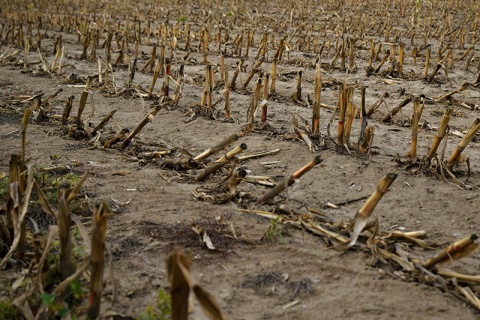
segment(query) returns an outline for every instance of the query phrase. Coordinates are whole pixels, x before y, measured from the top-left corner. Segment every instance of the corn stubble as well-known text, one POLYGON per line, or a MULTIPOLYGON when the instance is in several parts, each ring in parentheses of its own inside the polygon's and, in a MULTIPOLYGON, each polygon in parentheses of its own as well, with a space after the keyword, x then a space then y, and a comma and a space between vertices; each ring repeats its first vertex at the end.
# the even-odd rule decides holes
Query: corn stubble
MULTIPOLYGON (((472 15, 465 24, 452 28, 451 16, 446 13, 442 27, 420 1, 412 10, 407 33, 395 29, 393 22, 398 22, 398 15, 410 16, 404 8, 367 26, 362 15, 345 18, 335 11, 336 23, 319 20, 309 26, 305 8, 297 7, 284 11, 285 19, 274 19, 264 14, 231 10, 218 19, 209 12, 190 12, 186 18, 170 24, 172 11, 167 10, 144 17, 140 12, 134 21, 113 21, 106 18, 91 20, 83 15, 91 8, 87 3, 80 15, 66 13, 62 19, 52 13, 50 22, 43 21, 40 12, 28 13, 26 27, 17 25, 23 18, 6 6, 5 14, 13 23, 1 25, 0 41, 23 49, 23 61, 17 60, 26 72, 33 63, 39 67, 33 72, 36 76, 62 74, 65 46, 61 35, 55 38, 52 56, 46 44, 48 28, 75 33, 81 50, 80 59, 98 63, 98 75, 88 76, 80 97, 76 116, 71 116, 74 95, 66 99, 62 117, 49 117, 43 108, 53 97, 42 100, 42 96, 32 96, 22 121, 22 154, 11 158, 7 198, 7 220, 5 224, 0 223, 0 237, 9 249, 0 264, 4 265, 16 252, 18 259, 23 259, 26 248, 25 216, 32 187, 38 192, 42 208, 56 219, 58 227, 52 228, 41 256, 42 269, 52 242, 58 237, 60 241, 60 271, 63 282, 55 289, 58 294, 67 279, 77 279, 87 267, 91 266, 91 284, 87 318, 95 319, 99 314, 104 262, 103 255, 108 208, 103 204, 95 210, 90 255, 77 265, 71 258, 72 246, 70 225, 76 220, 68 208, 86 177, 71 190, 63 189, 58 192, 58 209, 52 209, 32 175, 32 168, 26 165, 26 126, 33 113, 35 120, 45 116, 54 121, 58 121, 62 132, 76 139, 91 139, 96 145, 116 111, 110 111, 92 131, 83 116, 91 92, 97 88, 104 93, 132 96, 154 101, 153 108, 130 134, 125 128, 103 143, 102 147, 118 147, 130 155, 141 157, 135 150, 146 146, 134 139, 160 110, 177 107, 187 78, 183 66, 204 64, 205 75, 200 102, 204 115, 216 119, 214 95, 216 85, 223 86, 223 99, 225 103, 225 120, 232 122, 230 95, 252 93, 244 132, 230 136, 196 156, 186 155, 173 160, 166 158, 176 150, 148 150, 142 153, 156 156, 165 167, 188 171, 184 176, 201 181, 220 173, 223 179, 213 190, 228 195, 224 199, 231 200, 248 173, 235 167, 242 161, 270 154, 264 151, 250 156, 238 157, 247 148, 244 143, 212 161, 207 158, 218 153, 243 136, 256 132, 255 119, 257 111, 261 109, 261 128, 266 128, 269 97, 282 98, 283 88, 278 88, 279 73, 283 76, 285 63, 306 66, 291 83, 295 90, 292 96, 297 105, 312 107, 311 125, 300 127, 294 118, 294 131, 314 153, 317 149, 311 139, 321 137, 320 108, 326 106, 322 104, 322 59, 333 59, 325 65, 328 79, 337 70, 350 74, 358 72, 356 58, 361 56, 361 50, 369 51, 367 77, 384 77, 387 85, 403 79, 422 80, 426 84, 450 82, 447 71, 463 60, 462 68, 469 73, 473 66, 477 38, 468 31, 478 27, 478 15, 472 15), (112 66, 128 69, 126 88, 116 88, 112 66), (152 77, 147 90, 134 83, 136 71, 148 72, 152 77), (146 43, 152 47, 145 64, 138 71, 139 46, 146 43), (296 48, 302 53, 317 55, 314 66, 294 56, 296 48), (405 40, 410 40, 412 66, 419 65, 423 72, 410 71, 409 60, 405 53, 405 40), (220 54, 219 83, 215 83, 216 67, 210 55, 211 51, 220 54), (314 100, 303 101, 302 92, 308 92, 312 72, 314 100), (155 26, 155 17, 165 14, 168 21, 155 26), (259 17, 269 22, 262 32, 258 26, 259 17), (233 70, 225 60, 232 57, 238 60, 233 70), (194 45, 202 61, 198 62, 191 55, 194 45), (376 39, 362 41, 371 32, 378 32, 376 39), (163 78, 160 91, 154 88, 159 77, 163 78), (96 53, 99 48, 105 51, 104 59, 96 53), (271 62, 268 73, 261 69, 271 62), (249 84, 257 73, 258 79, 255 84, 249 84), (433 38, 440 43, 435 51, 433 38), (173 82, 175 86, 172 97, 170 87, 173 82), (456 48, 464 52, 458 58, 456 48), (179 55, 180 46, 187 53, 179 55), (32 62, 30 51, 38 61, 32 62), (229 71, 234 71, 230 80, 229 71), (242 30, 236 28, 243 23, 242 30)), ((343 223, 334 223, 317 212, 309 211, 297 221, 286 221, 303 226, 312 232, 333 241, 339 242, 354 250, 361 234, 370 236, 366 245, 380 261, 392 261, 408 272, 436 272, 440 276, 475 282, 477 278, 457 274, 437 268, 439 264, 469 255, 476 247, 476 235, 461 239, 429 259, 417 261, 408 257, 399 245, 394 250, 382 245, 382 240, 396 246, 397 241, 427 247, 425 241, 419 239, 425 232, 381 232, 378 222, 369 223, 372 211, 398 175, 389 172, 380 182, 373 194, 357 212, 350 229, 343 223)), ((366 87, 350 84, 345 76, 339 90, 337 107, 330 123, 338 112, 336 137, 330 138, 339 150, 356 151, 370 157, 373 144, 375 112, 380 113, 380 106, 387 105, 388 92, 383 93, 367 111, 366 104, 366 87), (360 133, 356 144, 351 142, 358 113, 360 121, 360 133), (361 87, 361 109, 354 102, 354 86, 361 87)), ((192 290, 211 319, 222 319, 221 310, 206 291, 194 283, 189 272, 191 261, 180 249, 169 258, 168 267, 172 292, 174 319, 186 319, 188 315, 188 295, 192 290)), ((480 119, 476 120, 445 162, 439 154, 440 144, 449 136, 448 123, 453 114, 453 107, 448 107, 427 154, 421 161, 424 167, 430 169, 436 160, 435 174, 447 172, 455 179, 454 167, 470 160, 462 153, 480 130, 480 119)), ((424 103, 414 94, 407 94, 394 108, 383 114, 382 122, 394 124, 396 115, 413 101, 410 150, 404 155, 411 166, 417 162, 420 124, 424 103)), ((313 160, 278 183, 257 200, 258 205, 269 202, 322 160, 318 155, 313 160)), ((447 103, 476 110, 457 98, 463 91, 479 88, 479 72, 475 83, 466 83, 442 96, 428 99, 433 104, 447 103)), ((2 52, 0 62, 4 63, 17 56, 22 50, 2 52)), ((475 296, 468 287, 455 288, 475 305, 475 296)), ((17 301, 25 316, 31 313, 17 301)), ((127 12, 125 4, 116 4, 117 8, 127 12)), ((449 1, 446 5, 458 8, 460 4, 449 1)), ((380 16, 383 10, 375 8, 375 15, 380 16)))

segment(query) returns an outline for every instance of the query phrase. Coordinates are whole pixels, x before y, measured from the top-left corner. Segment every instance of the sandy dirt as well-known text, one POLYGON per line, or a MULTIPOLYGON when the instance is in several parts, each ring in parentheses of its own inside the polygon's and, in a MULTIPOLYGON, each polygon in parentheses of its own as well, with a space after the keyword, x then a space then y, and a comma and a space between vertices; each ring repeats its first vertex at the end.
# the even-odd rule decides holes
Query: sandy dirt
MULTIPOLYGON (((241 156, 280 148, 280 153, 241 162, 239 166, 251 175, 268 176, 277 183, 319 155, 323 161, 276 198, 274 204, 256 205, 255 200, 267 191, 266 187, 244 182, 237 189, 245 197, 221 204, 214 204, 196 199, 191 192, 201 186, 213 186, 226 176, 224 172, 197 183, 193 178, 197 170, 178 171, 151 161, 143 163, 125 149, 96 147, 86 139, 80 141, 61 134, 57 120, 30 121, 27 131, 27 157, 34 166, 67 166, 76 174, 91 173, 80 195, 92 203, 103 201, 110 203, 113 213, 108 223, 107 244, 112 254, 116 291, 109 278, 106 282, 103 307, 136 318, 148 305, 155 306, 158 288, 169 288, 164 262, 173 246, 181 246, 191 251, 193 277, 217 298, 227 319, 478 319, 480 312, 466 301, 430 282, 414 281, 396 266, 373 259, 369 250, 361 246, 347 251, 339 250, 334 241, 328 241, 301 228, 278 224, 278 237, 264 237, 273 222, 241 209, 272 211, 280 204, 302 212, 314 209, 337 221, 350 221, 384 175, 391 172, 399 175, 372 215, 378 218, 381 230, 426 230, 426 242, 432 246, 432 250, 411 246, 411 250, 425 258, 459 238, 479 232, 480 142, 479 134, 462 153, 469 157, 471 174, 468 178, 466 163, 455 167, 460 185, 451 178, 447 181, 407 163, 403 156, 410 148, 412 104, 408 104, 390 123, 383 123, 382 118, 410 94, 437 98, 460 87, 465 82, 474 84, 477 77, 480 56, 475 48, 471 65, 465 71, 466 59, 457 61, 478 35, 479 27, 466 22, 469 12, 466 4, 444 12, 444 2, 424 2, 420 9, 420 23, 411 42, 409 34, 415 2, 391 1, 387 10, 383 1, 364 1, 371 11, 363 13, 357 27, 368 26, 363 32, 352 30, 360 5, 328 1, 322 6, 311 1, 291 2, 217 2, 207 7, 199 3, 171 4, 161 2, 157 4, 144 3, 139 7, 125 3, 118 4, 118 16, 113 5, 98 4, 97 16, 124 24, 123 15, 131 8, 129 21, 150 14, 154 34, 168 13, 170 25, 183 30, 185 18, 190 24, 192 35, 191 51, 184 68, 186 79, 178 106, 162 109, 131 143, 143 149, 150 144, 197 155, 234 133, 242 133, 258 72, 244 91, 240 89, 253 65, 263 31, 268 29, 275 42, 269 42, 266 58, 260 70, 268 73, 280 38, 287 37, 292 50, 278 64, 276 93, 269 98, 268 120, 271 130, 253 130, 226 149, 245 143, 249 147, 241 156), (298 71, 303 71, 302 97, 313 99, 315 63, 321 44, 331 42, 320 54, 323 84, 320 101, 327 106, 337 106, 340 86, 344 79, 355 88, 353 102, 360 107, 360 86, 366 86, 366 107, 370 106, 385 92, 390 95, 369 120, 375 131, 370 158, 354 149, 351 154, 328 139, 327 128, 334 111, 321 108, 320 132, 322 145, 312 152, 295 133, 292 123, 292 113, 311 121, 312 108, 292 101, 298 71), (231 42, 243 30, 254 31, 254 41, 230 98, 233 121, 224 121, 223 100, 216 107, 216 117, 194 114, 201 100, 205 67, 197 40, 206 20, 212 27, 208 61, 216 66, 219 62, 215 30, 219 21, 227 23, 231 42), (441 69, 430 84, 424 80, 425 50, 420 51, 415 66, 410 52, 426 43, 432 45, 429 75, 436 66, 440 34, 446 33, 445 22, 468 31, 463 48, 457 38, 452 47, 455 60, 453 68, 444 60, 448 75, 441 69), (395 77, 384 73, 392 65, 387 61, 379 73, 366 77, 371 40, 384 43, 379 60, 390 47, 386 43, 405 43, 404 77, 395 77), (340 60, 331 68, 342 19, 346 20, 348 38, 355 34, 355 72, 349 73, 340 69, 340 60), (193 224, 203 227, 209 233, 216 250, 206 248, 192 229, 193 224), (298 46, 312 25, 311 49, 298 46), (382 24, 392 25, 390 39, 386 41, 382 24), (318 36, 319 42, 316 52, 313 43, 318 36), (115 292, 117 301, 109 307, 115 292)), ((10 155, 21 152, 19 128, 25 103, 9 102, 17 97, 64 90, 49 102, 50 114, 62 115, 67 97, 74 96, 72 115, 76 114, 86 76, 98 73, 96 61, 79 59, 83 50, 75 32, 62 32, 47 19, 50 6, 44 4, 36 10, 45 13, 42 46, 48 66, 54 61, 53 44, 58 35, 62 34, 65 48, 63 74, 38 74, 39 64, 29 64, 30 71, 22 68, 23 48, 3 40, 0 49, 1 54, 21 50, 13 59, 2 60, 0 67, 0 171, 8 176, 10 155), (73 73, 80 79, 75 85, 68 81, 73 73)), ((130 94, 106 94, 94 79, 83 118, 94 126, 110 111, 117 110, 103 133, 135 128, 152 109, 153 101, 130 94)), ((480 89, 473 86, 453 96, 473 109, 454 104, 454 113, 450 122, 450 132, 465 133, 479 115, 480 89)), ((426 156, 448 102, 425 103, 418 138, 418 158, 426 156)), ((144 31, 133 85, 148 90, 153 73, 140 71, 152 52, 144 31)), ((468 257, 447 266, 457 272, 479 275, 480 252, 476 250, 468 257)), ((124 88, 128 80, 128 68, 124 65, 113 67, 117 93, 124 88)), ((172 68, 176 73, 186 53, 184 36, 179 35, 172 68)), ((225 63, 231 78, 239 57, 233 56, 234 46, 229 43, 225 63)), ((461 136, 450 134, 445 152, 446 158, 461 140, 461 136)), ((358 140, 360 122, 357 117, 352 128, 352 144, 358 140)), ((1 271, 2 283, 6 283, 19 267, 1 271)), ((222 99, 223 84, 218 84, 213 92, 213 100, 222 99)), ((163 79, 159 78, 153 93, 160 96, 163 79)), ((6 27, 8 10, 3 8, 0 22, 6 27)), ((33 49, 27 56, 30 63, 40 58, 33 49)), ((192 317, 202 319, 203 315, 197 305, 192 317)), ((337 132, 336 115, 330 129, 332 135, 337 132)), ((3 287, 0 296, 7 297, 13 294, 3 287)), ((478 22, 478 3, 473 2, 474 11, 478 22)), ((93 8, 77 8, 80 15, 93 8)), ((445 36, 444 45, 452 42, 451 36, 445 36)), ((104 57, 104 50, 99 46, 96 53, 104 57)), ((101 44, 107 34, 101 29, 101 44)), ((152 43, 162 40, 152 35, 152 43)), ((88 224, 88 213, 81 217, 88 224)))

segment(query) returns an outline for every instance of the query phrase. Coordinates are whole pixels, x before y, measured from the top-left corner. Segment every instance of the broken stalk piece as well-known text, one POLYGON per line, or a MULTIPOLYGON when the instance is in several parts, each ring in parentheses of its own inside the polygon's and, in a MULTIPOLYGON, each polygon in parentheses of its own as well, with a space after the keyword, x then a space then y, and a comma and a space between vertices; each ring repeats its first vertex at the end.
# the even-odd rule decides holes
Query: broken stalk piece
POLYGON ((345 116, 344 135, 343 139, 344 145, 347 149, 349 149, 350 143, 350 138, 352 126, 357 113, 357 109, 353 103, 354 86, 349 86, 347 89, 347 106, 345 116))
POLYGON ((92 136, 104 127, 107 123, 113 116, 116 112, 118 110, 113 110, 105 116, 99 124, 95 127, 91 133, 92 136))
POLYGON ((413 117, 412 122, 411 141, 411 145, 410 150, 405 156, 411 158, 409 159, 413 161, 416 159, 417 149, 418 130, 418 126, 423 110, 424 105, 422 100, 424 100, 421 98, 415 98, 413 102, 414 104, 413 117))
POLYGON ((267 192, 261 197, 257 200, 257 204, 262 204, 266 201, 273 198, 285 189, 287 185, 289 186, 293 184, 296 180, 302 176, 315 166, 323 161, 320 156, 318 156, 301 168, 296 171, 288 177, 286 183, 283 181, 279 182, 275 187, 271 189, 267 192))
POLYGON ((358 145, 359 151, 363 153, 367 153, 371 149, 373 137, 373 127, 368 125, 368 119, 367 114, 365 110, 365 102, 366 88, 364 85, 361 89, 361 115, 362 113, 360 135, 358 141, 358 145))
POLYGON ((234 157, 238 154, 242 152, 247 149, 247 145, 244 143, 241 144, 241 145, 235 148, 228 152, 223 156, 216 161, 218 163, 227 161, 234 157))
POLYGON ((459 259, 468 255, 475 250, 479 245, 474 241, 478 239, 478 236, 474 234, 471 235, 455 242, 437 254, 433 257, 423 262, 422 265, 425 269, 430 269, 438 263, 442 263, 451 261, 459 259))
POLYGON ((135 130, 131 132, 127 138, 122 142, 121 147, 123 149, 128 146, 130 142, 143 128, 146 124, 152 121, 155 116, 159 111, 161 107, 161 105, 154 110, 149 113, 141 122, 135 129, 135 130))
POLYGON ((448 169, 452 169, 455 164, 457 163, 460 158, 461 154, 468 144, 475 136, 480 129, 480 118, 476 118, 472 125, 465 136, 463 138, 454 150, 451 155, 448 159, 446 165, 448 169))
POLYGON ((241 137, 237 134, 233 134, 222 141, 213 147, 206 150, 200 154, 193 158, 193 160, 198 161, 202 160, 218 152, 223 149, 227 146, 239 139, 241 137))
POLYGON ((344 142, 344 129, 345 115, 347 104, 347 90, 346 79, 345 79, 340 91, 339 96, 339 105, 338 110, 339 108, 338 123, 338 129, 337 142, 339 146, 343 146, 344 142))
POLYGON ((92 77, 90 76, 88 76, 86 80, 86 84, 83 92, 82 92, 79 104, 79 107, 76 120, 77 126, 82 127, 83 127, 81 121, 81 116, 83 112, 88 98, 90 86, 92 77))
POLYGON ((94 211, 93 217, 93 221, 91 235, 91 267, 90 272, 91 276, 90 283, 89 304, 87 310, 87 319, 90 320, 97 319, 100 312, 100 307, 102 292, 104 286, 103 282, 104 264, 105 238, 109 209, 107 204, 103 203, 94 211))
POLYGON ((397 173, 389 173, 382 178, 378 185, 376 189, 370 197, 361 208, 357 212, 353 224, 353 231, 351 236, 350 241, 347 247, 352 247, 356 242, 360 234, 363 230, 367 224, 368 219, 378 203, 383 196, 388 190, 389 187, 397 177, 397 173))
POLYGON ((401 109, 411 102, 413 98, 412 97, 408 97, 401 102, 386 115, 385 116, 382 120, 383 124, 384 123, 391 121, 392 117, 396 115, 401 109))
POLYGON ((319 131, 320 123, 320 113, 321 97, 321 93, 322 81, 321 74, 320 63, 317 63, 316 70, 315 69, 314 88, 314 102, 313 106, 312 125, 312 132, 314 136, 319 136, 320 134, 320 129, 319 131))
POLYGON ((195 177, 196 182, 197 181, 201 181, 205 179, 207 177, 213 174, 222 168, 228 163, 232 160, 237 161, 238 161, 238 158, 234 157, 232 157, 222 162, 215 162, 207 167, 203 170, 198 173, 195 177))
POLYGON ((445 110, 440 127, 439 127, 436 135, 435 135, 433 143, 426 158, 426 163, 429 164, 431 160, 435 155, 437 151, 441 141, 442 141, 445 135, 450 118, 453 112, 453 109, 454 108, 450 107, 445 110))
POLYGON ((380 98, 369 108, 366 112, 367 117, 370 117, 378 108, 385 100, 385 98, 389 97, 389 93, 388 92, 384 92, 380 98))

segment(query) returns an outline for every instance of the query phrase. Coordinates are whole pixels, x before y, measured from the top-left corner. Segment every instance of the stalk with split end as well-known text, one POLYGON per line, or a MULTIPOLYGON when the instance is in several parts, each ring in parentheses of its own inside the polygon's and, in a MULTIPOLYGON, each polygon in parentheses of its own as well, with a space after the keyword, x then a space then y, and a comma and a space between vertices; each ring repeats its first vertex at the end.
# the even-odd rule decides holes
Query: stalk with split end
POLYGON ((389 173, 381 179, 376 189, 362 207, 358 210, 354 219, 353 226, 353 230, 348 247, 352 247, 356 242, 360 234, 363 230, 367 223, 368 219, 378 203, 386 192, 387 192, 389 187, 397 177, 397 173, 389 173))

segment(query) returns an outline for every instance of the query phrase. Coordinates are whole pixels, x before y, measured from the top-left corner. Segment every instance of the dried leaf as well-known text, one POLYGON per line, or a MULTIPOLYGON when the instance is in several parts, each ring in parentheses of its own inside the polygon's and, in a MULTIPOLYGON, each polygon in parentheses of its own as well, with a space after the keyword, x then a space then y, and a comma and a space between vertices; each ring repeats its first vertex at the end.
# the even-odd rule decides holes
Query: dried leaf
POLYGON ((204 289, 198 285, 194 285, 193 290, 202 308, 203 312, 209 316, 213 320, 222 320, 224 319, 220 308, 217 302, 213 296, 208 292, 204 289))

